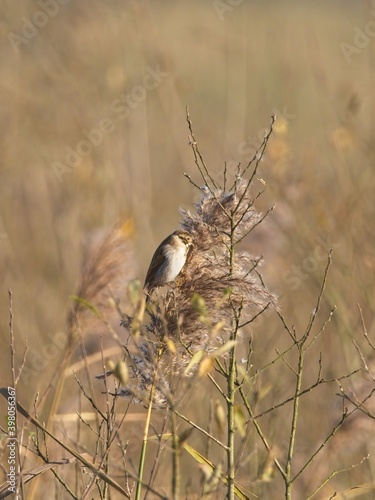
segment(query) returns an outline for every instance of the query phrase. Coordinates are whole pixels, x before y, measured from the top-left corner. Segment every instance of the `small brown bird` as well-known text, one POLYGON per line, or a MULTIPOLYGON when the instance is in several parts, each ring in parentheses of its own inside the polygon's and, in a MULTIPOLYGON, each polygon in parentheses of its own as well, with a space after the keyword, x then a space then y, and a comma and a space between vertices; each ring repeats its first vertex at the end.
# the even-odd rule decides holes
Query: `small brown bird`
POLYGON ((186 231, 178 229, 170 235, 158 246, 152 258, 146 277, 144 286, 144 290, 148 295, 155 287, 162 286, 175 280, 185 265, 189 249, 193 246, 191 234, 186 231))

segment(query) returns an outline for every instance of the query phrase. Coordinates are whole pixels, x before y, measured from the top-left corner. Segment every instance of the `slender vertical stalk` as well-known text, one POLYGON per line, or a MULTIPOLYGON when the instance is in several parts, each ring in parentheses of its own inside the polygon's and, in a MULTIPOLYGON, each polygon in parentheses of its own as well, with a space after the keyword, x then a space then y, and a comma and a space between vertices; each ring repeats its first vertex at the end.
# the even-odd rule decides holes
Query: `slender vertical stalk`
MULTIPOLYGON (((227 443, 228 448, 227 453, 227 474, 228 478, 227 489, 227 500, 234 500, 234 485, 235 471, 234 467, 235 459, 234 445, 235 433, 234 403, 235 399, 235 364, 236 360, 235 355, 235 347, 234 345, 229 354, 229 361, 227 385, 227 424, 228 428, 227 443)), ((231 225, 229 256, 230 259, 229 266, 230 275, 233 273, 234 261, 234 252, 235 248, 234 237, 234 218, 232 217, 230 221, 231 225)), ((235 340, 238 327, 238 320, 237 324, 233 320, 232 330, 230 340, 235 340)))
POLYGON ((231 274, 233 273, 234 261, 235 248, 234 235, 235 228, 233 215, 232 214, 230 222, 231 226, 230 238, 229 257, 229 273, 231 274))
MULTIPOLYGON (((227 475, 228 477, 227 500, 234 500, 234 478, 235 474, 234 465, 235 460, 234 449, 235 428, 234 413, 235 380, 235 348, 233 347, 230 352, 228 377, 227 388, 227 423, 228 427, 227 444, 228 447, 227 452, 227 475)), ((236 335, 234 331, 231 337, 233 341, 236 335)))
POLYGON ((143 438, 140 459, 138 471, 138 479, 136 491, 135 500, 140 500, 141 491, 142 487, 142 483, 144 468, 145 459, 147 446, 148 434, 150 424, 152 409, 152 404, 154 395, 155 383, 155 378, 151 387, 150 394, 149 403, 146 416, 146 420, 143 434, 143 438))
POLYGON ((180 470, 179 466, 180 460, 180 449, 179 438, 177 434, 176 427, 176 416, 173 408, 171 408, 170 416, 171 420, 172 440, 172 448, 173 452, 172 463, 172 500, 178 500, 179 496, 180 484, 180 470))
POLYGON ((292 490, 293 482, 291 476, 291 470, 292 462, 294 451, 297 427, 298 414, 299 406, 299 399, 298 395, 301 391, 304 357, 304 349, 303 344, 298 344, 299 353, 298 368, 297 373, 297 377, 295 389, 295 394, 293 406, 293 411, 288 453, 285 470, 285 480, 286 490, 285 496, 286 500, 290 500, 292 497, 292 490))

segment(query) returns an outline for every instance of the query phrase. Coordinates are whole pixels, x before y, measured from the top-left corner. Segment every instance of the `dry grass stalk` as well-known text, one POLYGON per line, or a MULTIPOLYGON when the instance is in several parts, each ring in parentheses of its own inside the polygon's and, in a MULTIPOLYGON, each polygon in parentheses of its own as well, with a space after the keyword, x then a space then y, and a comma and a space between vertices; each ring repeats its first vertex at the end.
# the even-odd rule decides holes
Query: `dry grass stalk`
POLYGON ((95 243, 88 245, 81 276, 81 281, 74 301, 68 312, 67 321, 67 327, 68 341, 59 370, 56 371, 54 378, 47 390, 54 386, 54 394, 49 413, 49 423, 57 414, 65 380, 64 372, 74 350, 79 344, 85 345, 85 351, 89 342, 95 342, 94 349, 98 350, 101 336, 107 336, 111 334, 119 344, 116 328, 119 322, 119 315, 116 302, 124 299, 128 284, 135 277, 136 269, 133 245, 133 225, 131 219, 125 219, 114 226, 108 235, 95 243))
POLYGON ((79 330, 79 338, 84 337, 91 333, 97 334, 107 330, 107 325, 102 323, 118 324, 118 313, 116 309, 116 301, 124 301, 129 282, 136 277, 137 269, 133 244, 133 224, 131 219, 125 219, 114 226, 107 236, 100 240, 89 244, 84 257, 80 284, 77 291, 77 297, 69 311, 67 321, 67 327, 72 343, 77 339, 77 334, 79 330))

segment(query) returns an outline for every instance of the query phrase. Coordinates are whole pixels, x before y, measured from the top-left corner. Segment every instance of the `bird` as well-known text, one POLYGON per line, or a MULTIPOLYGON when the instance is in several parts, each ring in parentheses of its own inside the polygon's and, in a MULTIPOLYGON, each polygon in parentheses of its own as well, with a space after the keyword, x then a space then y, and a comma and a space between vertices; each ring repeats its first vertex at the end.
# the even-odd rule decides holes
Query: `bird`
POLYGON ((189 251, 193 245, 193 239, 190 233, 182 229, 178 229, 164 239, 157 248, 152 258, 147 272, 143 289, 147 296, 153 291, 153 289, 171 282, 176 279, 185 265, 189 251))

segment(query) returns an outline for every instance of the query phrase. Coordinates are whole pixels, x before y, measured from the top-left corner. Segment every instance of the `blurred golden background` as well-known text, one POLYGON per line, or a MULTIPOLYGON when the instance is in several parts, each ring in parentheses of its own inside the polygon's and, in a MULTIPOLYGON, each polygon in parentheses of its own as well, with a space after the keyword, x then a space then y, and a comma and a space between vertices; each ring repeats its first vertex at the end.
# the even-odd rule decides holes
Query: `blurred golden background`
MULTIPOLYGON (((31 353, 41 350, 47 339, 64 330, 69 295, 76 293, 84 251, 89 239, 109 229, 123 217, 133 217, 135 245, 134 275, 143 280, 150 257, 159 242, 179 225, 178 207, 191 208, 198 195, 183 174, 189 173, 198 181, 189 144, 185 108, 188 104, 198 144, 211 170, 219 176, 226 161, 229 169, 247 161, 259 145, 274 113, 279 117, 258 176, 267 182, 267 190, 257 206, 262 212, 275 203, 275 212, 245 241, 248 250, 265 256, 263 271, 269 287, 279 294, 282 313, 298 329, 306 324, 319 289, 329 248, 334 248, 333 263, 324 300, 326 312, 336 305, 337 311, 322 345, 324 366, 331 378, 361 365, 350 341, 361 338, 360 304, 370 338, 374 339, 375 205, 375 126, 375 5, 368 1, 234 2, 230 0, 199 2, 93 0, 87 1, 3 0, 0 7, 1 59, 1 113, 0 220, 1 334, 0 367, 1 386, 10 384, 8 289, 13 289, 13 310, 18 364, 21 360, 26 338, 31 353)), ((37 391, 42 391, 54 369, 54 357, 27 386, 19 384, 18 397, 29 404, 37 391)), ((261 359, 276 348, 281 326, 276 324, 260 334, 264 337, 263 351, 255 353, 261 359)), ((306 416, 306 426, 316 425, 316 417, 306 416)))

